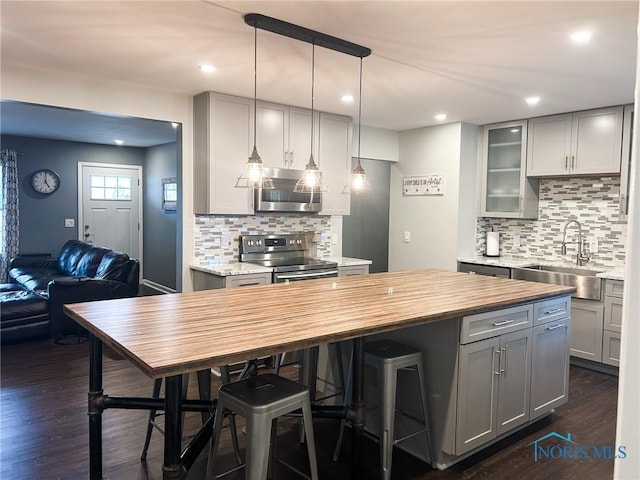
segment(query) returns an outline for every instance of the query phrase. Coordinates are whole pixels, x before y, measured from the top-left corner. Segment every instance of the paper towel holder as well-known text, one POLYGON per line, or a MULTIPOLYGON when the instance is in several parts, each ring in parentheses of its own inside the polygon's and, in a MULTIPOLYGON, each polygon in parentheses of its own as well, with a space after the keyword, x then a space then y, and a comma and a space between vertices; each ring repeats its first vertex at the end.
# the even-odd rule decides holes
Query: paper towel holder
POLYGON ((487 257, 500 257, 499 246, 499 232, 495 232, 493 228, 490 229, 492 230, 488 231, 487 230, 486 239, 485 251, 484 256, 487 257))

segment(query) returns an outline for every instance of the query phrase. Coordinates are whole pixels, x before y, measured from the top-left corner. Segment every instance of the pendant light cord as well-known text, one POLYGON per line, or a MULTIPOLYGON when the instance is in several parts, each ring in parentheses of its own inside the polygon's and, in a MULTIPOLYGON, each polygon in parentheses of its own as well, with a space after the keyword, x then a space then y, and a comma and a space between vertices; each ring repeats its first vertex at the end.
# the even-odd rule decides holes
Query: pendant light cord
POLYGON ((257 132, 257 27, 254 27, 254 147, 256 146, 257 132))
POLYGON ((360 156, 361 150, 360 152, 361 140, 361 122, 362 100, 362 89, 363 67, 363 59, 364 58, 360 57, 360 61, 359 84, 359 97, 358 126, 358 150, 357 165, 360 166, 360 156))
POLYGON ((315 43, 312 43, 312 68, 311 91, 311 156, 313 156, 314 138, 314 95, 315 73, 315 43))

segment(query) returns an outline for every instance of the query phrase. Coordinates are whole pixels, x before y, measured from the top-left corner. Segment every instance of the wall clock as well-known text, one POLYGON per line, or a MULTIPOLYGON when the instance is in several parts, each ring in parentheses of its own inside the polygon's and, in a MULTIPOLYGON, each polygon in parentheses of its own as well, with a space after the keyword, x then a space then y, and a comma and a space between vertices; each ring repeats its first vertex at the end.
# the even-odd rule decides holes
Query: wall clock
POLYGON ((39 169, 32 174, 31 179, 31 187, 38 193, 48 195, 53 193, 60 187, 60 177, 54 172, 47 169, 39 169))

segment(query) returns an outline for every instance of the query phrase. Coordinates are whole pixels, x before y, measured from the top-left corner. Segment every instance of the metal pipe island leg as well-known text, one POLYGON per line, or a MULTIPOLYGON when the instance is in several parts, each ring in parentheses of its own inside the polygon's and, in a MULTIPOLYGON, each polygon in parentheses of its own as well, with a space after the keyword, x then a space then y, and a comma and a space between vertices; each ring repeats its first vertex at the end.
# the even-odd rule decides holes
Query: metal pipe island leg
POLYGON ((363 446, 365 419, 364 390, 364 338, 358 338, 353 340, 353 378, 351 402, 347 415, 352 427, 352 450, 351 479, 357 479, 362 477, 364 470, 364 463, 363 446))
POLYGON ((182 417, 182 374, 165 378, 165 426, 164 449, 164 459, 162 468, 164 480, 176 480, 183 479, 186 475, 186 470, 181 462, 182 417))
POLYGON ((102 480, 102 421, 103 403, 104 397, 102 387, 102 342, 93 335, 90 335, 90 364, 88 402, 89 432, 90 480, 102 480))

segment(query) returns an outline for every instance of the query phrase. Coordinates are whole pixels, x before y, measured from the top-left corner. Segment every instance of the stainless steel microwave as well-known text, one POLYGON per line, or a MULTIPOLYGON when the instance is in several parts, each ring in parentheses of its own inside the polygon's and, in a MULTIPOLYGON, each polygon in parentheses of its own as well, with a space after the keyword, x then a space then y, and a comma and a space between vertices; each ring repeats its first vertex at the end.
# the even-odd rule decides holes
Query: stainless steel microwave
POLYGON ((272 178, 274 187, 273 189, 255 189, 254 208, 256 213, 263 212, 289 212, 310 213, 319 212, 322 207, 322 193, 317 193, 311 194, 293 192, 297 181, 301 179, 303 174, 302 170, 285 169, 265 168, 265 172, 272 178))

